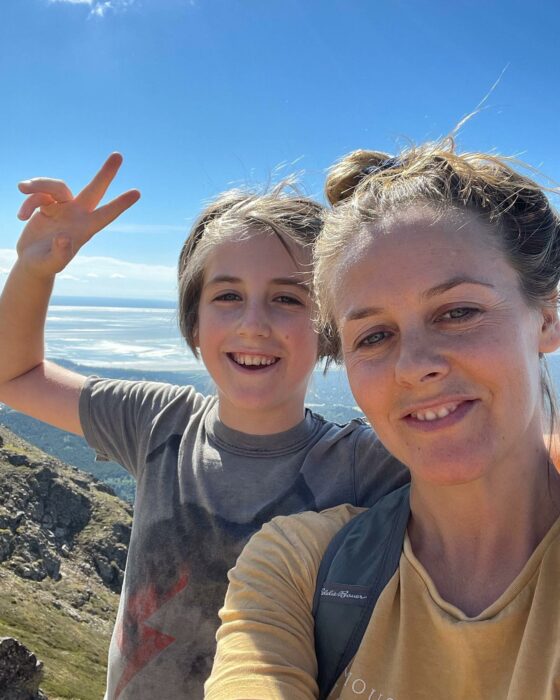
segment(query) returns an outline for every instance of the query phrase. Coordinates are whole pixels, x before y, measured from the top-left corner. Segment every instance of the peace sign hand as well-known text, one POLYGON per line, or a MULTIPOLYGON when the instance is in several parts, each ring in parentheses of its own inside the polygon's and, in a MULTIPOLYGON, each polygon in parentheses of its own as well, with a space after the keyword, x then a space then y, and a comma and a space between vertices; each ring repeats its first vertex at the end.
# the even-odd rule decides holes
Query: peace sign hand
POLYGON ((114 178, 122 162, 122 155, 113 153, 86 187, 75 198, 64 181, 47 178, 37 178, 19 183, 18 188, 27 196, 18 213, 18 218, 28 222, 23 230, 17 245, 17 251, 20 262, 37 275, 49 277, 63 270, 86 242, 136 202, 141 194, 136 190, 129 190, 102 206, 97 206, 114 178))

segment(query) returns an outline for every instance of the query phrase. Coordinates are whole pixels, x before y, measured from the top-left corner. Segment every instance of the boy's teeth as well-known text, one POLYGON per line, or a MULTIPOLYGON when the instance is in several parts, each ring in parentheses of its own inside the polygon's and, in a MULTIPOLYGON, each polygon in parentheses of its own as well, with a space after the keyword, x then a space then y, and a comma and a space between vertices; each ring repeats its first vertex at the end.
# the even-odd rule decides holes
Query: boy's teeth
POLYGON ((457 403, 450 403, 435 409, 428 409, 421 411, 413 412, 411 416, 421 421, 431 421, 444 418, 455 411, 459 404, 457 403))
POLYGON ((233 353, 233 358, 235 362, 242 365, 259 366, 265 366, 270 365, 276 362, 278 358, 269 356, 259 355, 249 355, 237 353, 233 353))

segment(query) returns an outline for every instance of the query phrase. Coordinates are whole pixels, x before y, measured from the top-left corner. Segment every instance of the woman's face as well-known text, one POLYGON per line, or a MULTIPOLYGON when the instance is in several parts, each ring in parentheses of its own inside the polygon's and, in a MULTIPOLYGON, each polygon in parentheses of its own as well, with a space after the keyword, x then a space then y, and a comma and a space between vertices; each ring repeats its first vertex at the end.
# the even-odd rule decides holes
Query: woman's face
POLYGON ((522 295, 516 273, 491 238, 486 227, 467 214, 437 218, 425 209, 414 209, 380 229, 372 229, 342 263, 340 284, 336 291, 335 312, 350 384, 355 398, 388 449, 411 468, 414 477, 441 484, 464 483, 498 473, 495 466, 524 463, 542 452, 541 398, 539 353, 553 350, 559 345, 556 312, 530 308, 522 295))

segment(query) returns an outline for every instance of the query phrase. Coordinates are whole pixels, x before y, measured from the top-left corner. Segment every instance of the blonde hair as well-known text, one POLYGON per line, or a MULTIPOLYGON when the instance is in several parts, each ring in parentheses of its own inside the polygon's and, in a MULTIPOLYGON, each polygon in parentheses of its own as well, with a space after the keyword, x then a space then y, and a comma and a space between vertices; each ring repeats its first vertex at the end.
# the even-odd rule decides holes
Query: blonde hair
MULTIPOLYGON (((289 255, 293 258, 293 246, 311 249, 321 231, 323 207, 315 201, 288 190, 292 182, 284 181, 263 195, 251 190, 235 189, 222 193, 206 207, 194 224, 180 254, 178 268, 179 304, 179 324, 181 332, 194 355, 199 357, 195 337, 198 321, 198 310, 207 260, 210 253, 223 242, 231 240, 242 240, 261 234, 277 236, 289 255)), ((329 355, 325 340, 320 337, 318 359, 329 355)))
POLYGON ((360 150, 350 153, 331 168, 326 183, 326 195, 333 208, 325 214, 325 225, 316 245, 314 266, 315 274, 314 284, 318 301, 321 326, 332 335, 334 359, 340 359, 340 346, 336 339, 336 324, 332 310, 333 282, 336 278, 336 269, 345 252, 365 233, 365 226, 394 217, 411 206, 427 206, 438 215, 453 211, 467 211, 488 225, 489 231, 518 274, 521 290, 530 305, 549 304, 555 300, 560 276, 560 219, 540 185, 532 179, 513 168, 520 163, 514 159, 483 153, 457 153, 454 139, 449 137, 440 141, 411 147, 395 156, 380 152, 360 150))

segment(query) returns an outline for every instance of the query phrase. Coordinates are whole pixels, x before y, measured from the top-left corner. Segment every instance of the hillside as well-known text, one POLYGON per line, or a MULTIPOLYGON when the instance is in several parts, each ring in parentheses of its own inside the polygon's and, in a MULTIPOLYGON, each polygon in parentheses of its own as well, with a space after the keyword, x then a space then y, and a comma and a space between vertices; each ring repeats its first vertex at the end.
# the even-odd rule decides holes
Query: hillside
POLYGON ((129 540, 132 512, 131 506, 117 498, 106 485, 81 471, 46 455, 0 425, 0 637, 14 637, 27 646, 44 664, 44 679, 40 686, 50 699, 98 700, 103 696, 107 651, 117 607, 129 540))

